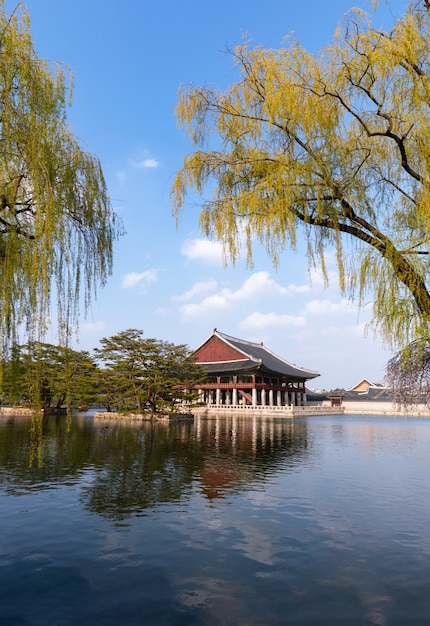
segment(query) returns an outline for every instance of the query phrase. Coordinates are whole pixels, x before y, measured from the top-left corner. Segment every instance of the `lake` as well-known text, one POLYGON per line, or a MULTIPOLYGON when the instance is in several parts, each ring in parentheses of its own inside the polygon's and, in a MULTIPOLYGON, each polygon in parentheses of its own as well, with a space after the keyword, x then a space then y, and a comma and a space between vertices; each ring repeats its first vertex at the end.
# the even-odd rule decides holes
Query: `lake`
POLYGON ((78 414, 68 421, 65 417, 48 417, 39 423, 23 417, 0 418, 0 624, 9 626, 196 625, 260 626, 281 625, 430 625, 430 419, 363 416, 323 416, 290 420, 244 417, 196 418, 194 423, 124 424, 94 421, 90 415, 78 414))

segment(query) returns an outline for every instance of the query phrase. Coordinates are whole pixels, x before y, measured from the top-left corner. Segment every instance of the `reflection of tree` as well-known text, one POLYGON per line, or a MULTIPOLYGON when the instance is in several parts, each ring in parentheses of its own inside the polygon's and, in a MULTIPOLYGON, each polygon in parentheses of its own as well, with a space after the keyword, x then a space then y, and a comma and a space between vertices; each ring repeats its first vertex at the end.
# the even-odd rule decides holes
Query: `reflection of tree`
POLYGON ((89 459, 97 463, 97 434, 90 423, 77 424, 75 420, 71 429, 65 416, 47 417, 37 418, 11 416, 0 420, 0 483, 3 489, 18 494, 26 490, 52 488, 57 483, 79 477, 81 471, 87 464, 89 459), (34 445, 41 446, 37 451, 44 463, 34 462, 34 445), (39 440, 37 431, 35 440, 35 420, 37 420, 37 430, 41 425, 42 435, 39 440))
POLYGON ((307 431, 305 422, 224 418, 217 420, 197 420, 193 423, 94 424, 90 419, 75 418, 70 429, 64 416, 43 418, 43 466, 30 468, 28 463, 30 442, 29 431, 31 422, 22 418, 0 422, 0 479, 4 489, 17 495, 25 490, 51 488, 74 480, 79 481, 84 471, 87 479, 82 487, 81 498, 84 507, 107 518, 119 520, 139 514, 162 503, 176 502, 187 498, 197 481, 203 494, 210 498, 240 492, 265 481, 280 469, 284 471, 301 461, 307 450, 307 431))
POLYGON ((108 450, 105 460, 93 483, 85 489, 83 497, 84 504, 94 512, 109 518, 123 519, 159 504, 182 500, 190 487, 196 467, 202 464, 202 452, 193 442, 191 435, 192 424, 182 424, 171 427, 164 425, 147 424, 139 427, 129 425, 128 427, 120 426, 108 427, 101 431, 100 440, 108 450))

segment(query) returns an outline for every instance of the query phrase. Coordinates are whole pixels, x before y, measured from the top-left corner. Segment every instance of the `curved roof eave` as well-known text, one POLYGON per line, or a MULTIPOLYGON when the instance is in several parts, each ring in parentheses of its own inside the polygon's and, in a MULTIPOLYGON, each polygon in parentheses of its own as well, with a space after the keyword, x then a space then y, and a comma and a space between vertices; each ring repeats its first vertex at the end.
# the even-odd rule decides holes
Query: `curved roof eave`
POLYGON ((252 361, 257 365, 273 372, 295 377, 299 379, 310 379, 320 376, 319 372, 312 370, 308 370, 291 363, 276 354, 262 344, 252 342, 239 339, 222 333, 215 328, 211 336, 216 336, 232 348, 244 355, 245 358, 252 361), (263 358, 266 356, 270 357, 267 359, 263 358), (286 366, 283 369, 282 365, 286 366), (248 346, 248 352, 246 349, 248 346))

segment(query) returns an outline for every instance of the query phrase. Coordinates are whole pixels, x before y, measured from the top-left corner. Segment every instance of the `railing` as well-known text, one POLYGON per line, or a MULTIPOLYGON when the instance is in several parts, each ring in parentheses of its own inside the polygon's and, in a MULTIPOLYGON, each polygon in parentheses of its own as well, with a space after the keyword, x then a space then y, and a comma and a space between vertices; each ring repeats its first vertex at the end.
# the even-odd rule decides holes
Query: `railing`
POLYGON ((304 406, 296 406, 292 407, 295 415, 299 415, 300 413, 304 413, 307 415, 317 414, 330 415, 337 414, 344 415, 344 406, 312 406, 306 405, 304 406))
POLYGON ((305 392, 305 388, 292 385, 272 385, 264 383, 218 383, 214 382, 212 383, 205 383, 197 385, 198 389, 215 391, 216 389, 225 390, 231 390, 236 389, 240 391, 242 389, 253 389, 271 391, 269 390, 278 391, 305 392))
POLYGON ((192 411, 199 414, 201 413, 251 413, 265 415, 282 415, 290 417, 298 416, 325 415, 343 415, 344 411, 343 407, 311 406, 306 405, 302 406, 286 405, 288 406, 238 405, 214 404, 209 404, 192 411))
POLYGON ((265 405, 267 406, 259 405, 245 405, 209 404, 202 408, 212 409, 233 410, 233 411, 240 410, 251 411, 249 410, 260 411, 269 411, 267 410, 278 412, 291 412, 295 407, 291 405, 285 406, 275 406, 265 405))

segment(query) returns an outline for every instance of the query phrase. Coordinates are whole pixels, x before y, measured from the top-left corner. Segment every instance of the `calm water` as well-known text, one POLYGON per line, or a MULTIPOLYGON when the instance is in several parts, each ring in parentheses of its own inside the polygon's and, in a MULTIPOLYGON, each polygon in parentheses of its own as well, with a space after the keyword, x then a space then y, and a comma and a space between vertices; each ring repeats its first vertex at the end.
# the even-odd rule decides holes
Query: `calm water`
POLYGON ((25 418, 0 419, 0 625, 244 625, 430 625, 430 420, 369 417, 312 417, 292 421, 228 418, 173 425, 112 425, 81 415, 68 424, 64 418, 46 418, 41 448, 37 446, 37 427, 25 418))

